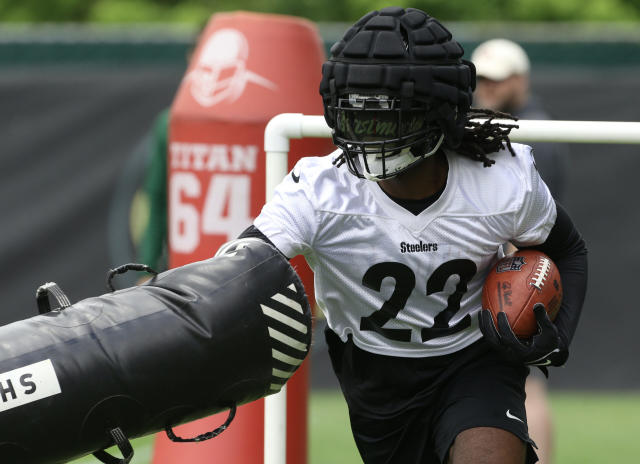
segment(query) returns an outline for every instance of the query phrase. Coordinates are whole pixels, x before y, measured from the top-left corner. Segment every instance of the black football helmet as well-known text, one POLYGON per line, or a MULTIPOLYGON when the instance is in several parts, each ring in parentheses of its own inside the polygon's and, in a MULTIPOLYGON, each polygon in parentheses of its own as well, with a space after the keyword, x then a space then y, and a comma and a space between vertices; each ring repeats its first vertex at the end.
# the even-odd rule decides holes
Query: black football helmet
POLYGON ((394 177, 435 153, 443 146, 455 148, 460 142, 464 128, 464 117, 470 108, 475 82, 475 69, 472 63, 462 59, 463 49, 452 37, 450 32, 435 19, 418 9, 390 7, 366 15, 347 31, 343 38, 332 47, 330 59, 323 65, 320 92, 323 98, 325 120, 333 130, 334 143, 343 150, 343 156, 351 172, 359 177, 377 181, 394 177))

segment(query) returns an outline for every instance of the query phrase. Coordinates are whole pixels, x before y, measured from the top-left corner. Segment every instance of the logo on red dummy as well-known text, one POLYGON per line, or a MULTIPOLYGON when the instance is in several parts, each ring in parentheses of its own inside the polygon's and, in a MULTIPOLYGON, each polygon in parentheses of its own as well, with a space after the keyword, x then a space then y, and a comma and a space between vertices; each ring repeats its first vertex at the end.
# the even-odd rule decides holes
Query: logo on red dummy
POLYGON ((225 28, 217 31, 209 37, 204 45, 194 69, 188 75, 191 96, 203 107, 211 107, 223 101, 232 102, 238 99, 243 93, 247 84, 258 85, 273 91, 277 89, 277 85, 269 80, 247 69, 247 61, 249 54, 249 44, 247 39, 240 31, 230 28, 225 28))

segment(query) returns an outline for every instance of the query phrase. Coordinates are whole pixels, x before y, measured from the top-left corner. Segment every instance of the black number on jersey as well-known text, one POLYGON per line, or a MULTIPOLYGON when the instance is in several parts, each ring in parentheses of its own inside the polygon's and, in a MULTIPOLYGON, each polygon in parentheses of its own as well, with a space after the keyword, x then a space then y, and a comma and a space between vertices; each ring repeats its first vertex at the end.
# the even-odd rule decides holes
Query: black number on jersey
MULTIPOLYGON (((395 280, 394 290, 390 298, 384 302, 381 308, 370 315, 361 319, 360 330, 373 330, 390 339, 407 342, 411 340, 411 329, 392 329, 383 327, 389 320, 396 317, 399 311, 403 309, 411 293, 415 287, 415 273, 407 266, 401 263, 393 262, 383 262, 375 265, 368 269, 363 277, 362 283, 366 287, 379 292, 384 278, 391 277, 395 280)), ((463 295, 468 289, 467 285, 477 271, 477 267, 473 261, 466 259, 456 259, 444 263, 436 269, 427 281, 426 290, 427 296, 442 291, 449 277, 459 275, 459 281, 453 293, 448 297, 447 306, 435 316, 433 327, 423 328, 421 334, 423 342, 434 338, 452 334, 465 329, 470 326, 471 320, 470 315, 466 316, 453 326, 449 327, 449 322, 460 308, 460 303, 463 295)))
POLYGON ((386 329, 381 327, 391 319, 396 317, 399 311, 405 306, 406 302, 415 286, 415 274, 409 267, 403 264, 395 262, 384 262, 375 265, 368 269, 363 278, 362 282, 364 286, 379 292, 384 278, 391 277, 395 279, 395 287, 391 296, 382 306, 379 310, 366 317, 361 317, 360 330, 373 330, 381 334, 390 339, 398 341, 410 341, 411 337, 411 329, 386 329))
POLYGON ((458 275, 460 279, 454 291, 448 298, 448 303, 446 308, 435 316, 433 326, 429 328, 423 328, 421 332, 423 342, 427 341, 434 338, 452 334, 465 329, 470 326, 471 320, 470 315, 467 315, 453 326, 449 327, 449 322, 455 314, 460 308, 460 304, 462 297, 468 288, 467 285, 477 271, 477 267, 473 261, 465 259, 456 259, 446 262, 438 267, 428 279, 426 290, 428 295, 442 291, 449 277, 453 275, 458 275))

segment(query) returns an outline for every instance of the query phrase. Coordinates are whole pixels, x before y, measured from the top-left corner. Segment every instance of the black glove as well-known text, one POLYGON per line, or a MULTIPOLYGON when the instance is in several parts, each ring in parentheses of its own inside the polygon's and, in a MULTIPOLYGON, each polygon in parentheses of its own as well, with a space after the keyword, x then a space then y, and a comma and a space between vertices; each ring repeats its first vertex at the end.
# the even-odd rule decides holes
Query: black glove
POLYGON ((501 352, 509 361, 529 365, 538 366, 546 373, 544 366, 559 366, 565 363, 568 356, 568 350, 562 340, 555 325, 549 318, 543 304, 537 303, 533 309, 539 330, 530 340, 521 340, 516 337, 511 328, 504 312, 499 312, 497 317, 498 321, 498 328, 496 328, 491 312, 485 309, 479 311, 479 327, 485 338, 493 348, 501 352))

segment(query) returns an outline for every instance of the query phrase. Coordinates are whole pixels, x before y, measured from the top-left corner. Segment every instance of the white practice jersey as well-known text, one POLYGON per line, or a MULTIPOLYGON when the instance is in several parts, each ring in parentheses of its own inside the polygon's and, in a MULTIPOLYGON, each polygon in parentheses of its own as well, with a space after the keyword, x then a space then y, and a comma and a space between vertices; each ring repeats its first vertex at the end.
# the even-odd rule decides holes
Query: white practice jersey
POLYGON ((329 326, 344 342, 351 333, 355 345, 369 352, 404 357, 439 356, 460 350, 482 337, 475 314, 480 310, 483 283, 503 244, 508 241, 520 246, 539 244, 545 241, 555 222, 556 210, 554 201, 536 169, 530 147, 514 143, 515 157, 505 150, 490 156, 497 162, 489 168, 455 153, 447 153, 449 169, 446 187, 437 201, 416 216, 397 204, 385 194, 377 183, 357 178, 346 167, 336 168, 331 162, 340 152, 321 157, 302 158, 277 189, 273 199, 267 203, 254 223, 287 257, 303 254, 314 273, 316 302, 325 315, 329 326))

